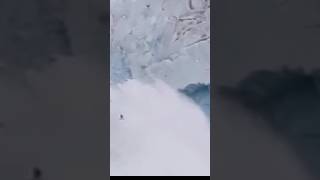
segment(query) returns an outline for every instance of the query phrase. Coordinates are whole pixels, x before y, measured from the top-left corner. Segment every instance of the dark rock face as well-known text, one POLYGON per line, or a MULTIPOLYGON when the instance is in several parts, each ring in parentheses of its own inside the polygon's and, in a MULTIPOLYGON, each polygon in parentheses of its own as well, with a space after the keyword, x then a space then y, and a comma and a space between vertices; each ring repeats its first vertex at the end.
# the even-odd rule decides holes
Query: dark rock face
POLYGON ((48 0, 34 0, 28 1, 6 0, 0 2, 0 61, 2 70, 14 67, 20 69, 39 68, 53 61, 55 55, 67 55, 71 54, 71 46, 67 30, 65 24, 65 1, 61 0, 52 1, 48 0))
POLYGON ((275 132, 288 140, 292 144, 296 151, 306 163, 306 165, 309 169, 320 177, 320 92, 320 80, 319 71, 314 71, 310 73, 307 73, 300 69, 294 70, 284 69, 280 71, 258 71, 251 74, 243 80, 235 87, 225 87, 221 88, 221 93, 225 96, 238 101, 253 112, 258 114, 263 117, 262 119, 266 121, 275 132))

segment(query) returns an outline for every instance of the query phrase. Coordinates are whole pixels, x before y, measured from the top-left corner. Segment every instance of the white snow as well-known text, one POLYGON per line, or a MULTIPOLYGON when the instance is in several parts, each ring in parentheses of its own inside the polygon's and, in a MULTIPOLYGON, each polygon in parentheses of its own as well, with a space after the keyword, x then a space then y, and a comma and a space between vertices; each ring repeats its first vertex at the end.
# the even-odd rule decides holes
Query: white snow
POLYGON ((157 175, 180 176, 210 176, 210 129, 209 122, 204 114, 197 105, 161 81, 157 81, 151 84, 145 84, 135 80, 131 80, 126 83, 111 88, 111 101, 110 136, 111 160, 110 164, 111 170, 111 176, 124 175, 128 175, 132 176, 139 175, 157 175), (122 113, 124 120, 119 120, 122 113))

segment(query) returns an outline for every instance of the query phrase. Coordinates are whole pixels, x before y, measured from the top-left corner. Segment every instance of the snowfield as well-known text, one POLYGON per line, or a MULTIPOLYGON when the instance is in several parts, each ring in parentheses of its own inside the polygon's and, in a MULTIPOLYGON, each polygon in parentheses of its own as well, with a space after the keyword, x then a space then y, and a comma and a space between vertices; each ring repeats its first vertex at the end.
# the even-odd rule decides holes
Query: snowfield
POLYGON ((200 176, 205 175, 210 175, 210 133, 209 122, 204 114, 197 105, 162 82, 158 81, 153 84, 145 84, 135 80, 131 80, 126 83, 112 88, 111 91, 111 119, 110 138, 111 142, 110 146, 111 150, 111 175, 196 175, 200 176), (121 113, 125 119, 120 120, 121 113))

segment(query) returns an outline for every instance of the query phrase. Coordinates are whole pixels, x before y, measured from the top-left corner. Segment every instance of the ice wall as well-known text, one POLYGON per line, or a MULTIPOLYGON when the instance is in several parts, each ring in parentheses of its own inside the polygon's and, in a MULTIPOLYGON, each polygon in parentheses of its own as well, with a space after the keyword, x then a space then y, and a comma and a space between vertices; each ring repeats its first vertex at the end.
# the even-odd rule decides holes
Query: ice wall
POLYGON ((117 68, 111 69, 111 80, 114 82, 119 82, 125 79, 132 78, 144 79, 152 76, 163 80, 176 89, 184 87, 192 83, 210 83, 210 8, 209 1, 203 0, 177 0, 173 1, 169 0, 156 1, 148 0, 111 0, 110 32, 111 34, 111 53, 117 56, 111 55, 111 67, 121 67, 123 72, 121 74, 117 68), (125 59, 125 63, 119 64, 120 59, 125 59), (131 76, 126 75, 129 69, 131 76))

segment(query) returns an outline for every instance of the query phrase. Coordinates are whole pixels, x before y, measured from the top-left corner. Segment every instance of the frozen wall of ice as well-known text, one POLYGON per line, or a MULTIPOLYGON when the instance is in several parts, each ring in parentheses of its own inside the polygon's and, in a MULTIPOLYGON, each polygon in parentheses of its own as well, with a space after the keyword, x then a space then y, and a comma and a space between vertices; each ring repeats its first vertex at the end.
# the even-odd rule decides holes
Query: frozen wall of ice
POLYGON ((116 82, 130 78, 144 79, 152 76, 163 80, 176 89, 184 87, 192 83, 210 83, 210 8, 209 1, 205 0, 177 0, 173 1, 169 0, 154 1, 150 0, 111 0, 110 32, 111 36, 111 40, 110 45, 112 54, 117 54, 116 57, 111 55, 111 66, 123 67, 122 77, 117 69, 111 69, 111 81, 116 82), (125 63, 119 64, 120 59, 126 59, 125 63), (131 77, 126 74, 129 69, 131 73, 131 77))

